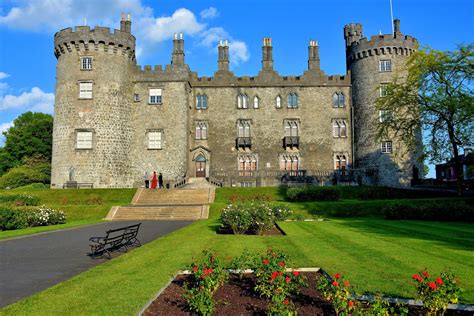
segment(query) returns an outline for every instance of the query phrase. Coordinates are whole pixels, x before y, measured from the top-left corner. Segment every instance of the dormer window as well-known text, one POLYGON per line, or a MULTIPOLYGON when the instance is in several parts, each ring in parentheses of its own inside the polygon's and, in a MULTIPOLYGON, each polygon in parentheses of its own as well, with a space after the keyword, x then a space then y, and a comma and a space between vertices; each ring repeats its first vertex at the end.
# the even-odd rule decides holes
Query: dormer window
POLYGON ((247 109, 248 107, 248 96, 245 94, 239 94, 237 100, 237 107, 240 109, 247 109))
POLYGON ((288 108, 297 108, 298 106, 298 95, 295 93, 290 93, 288 96, 288 108))
POLYGON ((197 95, 196 100, 196 109, 207 109, 208 105, 208 99, 206 95, 197 95))
POLYGON ((92 70, 92 57, 82 57, 81 60, 81 70, 92 70))

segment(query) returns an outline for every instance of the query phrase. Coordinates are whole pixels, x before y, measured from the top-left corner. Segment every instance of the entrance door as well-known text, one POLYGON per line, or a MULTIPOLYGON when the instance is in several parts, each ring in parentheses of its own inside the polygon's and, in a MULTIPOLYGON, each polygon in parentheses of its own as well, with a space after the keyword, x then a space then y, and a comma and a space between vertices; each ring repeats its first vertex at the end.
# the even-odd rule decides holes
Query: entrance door
POLYGON ((206 177, 206 158, 201 155, 199 155, 196 159, 195 161, 196 165, 196 177, 206 177))

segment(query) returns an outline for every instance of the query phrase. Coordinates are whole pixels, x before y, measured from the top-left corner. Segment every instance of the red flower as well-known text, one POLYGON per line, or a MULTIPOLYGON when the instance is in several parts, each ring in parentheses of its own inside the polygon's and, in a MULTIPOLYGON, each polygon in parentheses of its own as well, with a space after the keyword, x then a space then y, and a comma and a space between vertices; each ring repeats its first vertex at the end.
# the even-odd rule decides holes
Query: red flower
POLYGON ((422 274, 426 277, 430 276, 429 275, 428 271, 423 271, 422 274))
POLYGON ((289 301, 288 300, 284 300, 283 303, 284 305, 288 305, 289 303, 289 301))
POLYGON ((291 279, 288 277, 286 277, 285 280, 286 283, 289 283, 291 279))
POLYGON ((208 271, 210 272, 208 273, 212 273, 213 272, 213 268, 211 266, 208 271))
POLYGON ((354 302, 353 301, 349 301, 348 304, 349 307, 353 307, 354 306, 354 302))
POLYGON ((215 260, 215 258, 213 257, 211 257, 211 262, 214 262, 215 260))
POLYGON ((283 267, 286 265, 284 264, 286 263, 282 262, 277 263, 279 264, 279 266, 283 267))
POLYGON ((193 268, 193 272, 196 273, 197 272, 197 268, 195 265, 193 268))
POLYGON ((437 289, 437 285, 433 282, 429 282, 428 285, 431 289, 436 290, 437 289))
POLYGON ((335 276, 336 279, 338 279, 342 276, 341 275, 340 273, 336 273, 335 276))
POLYGON ((412 279, 420 281, 424 280, 423 279, 423 278, 417 274, 414 274, 412 277, 412 279))
POLYGON ((339 285, 340 284, 336 281, 335 280, 332 284, 334 285, 332 286, 338 287, 339 285))
POLYGON ((351 284, 347 281, 345 281, 344 284, 345 287, 349 287, 350 285, 351 284))
POLYGON ((436 277, 436 283, 441 284, 443 284, 443 280, 442 279, 438 277, 437 279, 436 277))
POLYGON ((262 263, 265 265, 269 263, 269 260, 266 259, 265 261, 264 259, 262 263))
POLYGON ((271 278, 272 280, 276 278, 279 274, 278 272, 272 272, 271 278))
POLYGON ((298 276, 299 274, 299 272, 298 271, 294 271, 293 274, 294 276, 298 276))

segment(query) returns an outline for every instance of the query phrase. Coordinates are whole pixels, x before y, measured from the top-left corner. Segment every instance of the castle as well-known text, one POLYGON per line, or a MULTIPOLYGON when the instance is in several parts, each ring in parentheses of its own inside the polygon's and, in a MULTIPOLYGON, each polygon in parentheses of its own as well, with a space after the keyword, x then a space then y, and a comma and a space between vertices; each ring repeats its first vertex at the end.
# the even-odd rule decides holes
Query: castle
POLYGON ((263 38, 262 67, 257 76, 236 77, 229 69, 229 47, 226 40, 218 45, 218 68, 212 77, 199 77, 185 62, 183 34, 174 34, 171 65, 140 68, 135 59, 135 38, 132 34, 130 18, 121 20, 119 29, 111 33, 110 28, 81 26, 61 30, 54 35, 54 52, 57 59, 57 79, 54 120, 52 170, 51 186, 58 188, 71 179, 81 183, 91 183, 95 187, 134 187, 142 185, 144 172, 162 172, 165 181, 172 185, 194 177, 201 177, 226 186, 257 186, 278 185, 284 176, 304 176, 322 184, 340 181, 399 186, 408 185, 421 169, 414 152, 402 154, 403 144, 396 139, 377 140, 376 126, 389 113, 375 110, 374 101, 385 94, 384 85, 396 75, 400 77, 406 75, 405 61, 417 47, 417 39, 400 33, 400 20, 394 20, 394 33, 364 38, 361 24, 348 24, 343 28, 346 47, 347 74, 328 76, 320 69, 319 44, 311 39, 308 48, 308 68, 301 76, 281 76, 273 69, 272 38, 263 38))

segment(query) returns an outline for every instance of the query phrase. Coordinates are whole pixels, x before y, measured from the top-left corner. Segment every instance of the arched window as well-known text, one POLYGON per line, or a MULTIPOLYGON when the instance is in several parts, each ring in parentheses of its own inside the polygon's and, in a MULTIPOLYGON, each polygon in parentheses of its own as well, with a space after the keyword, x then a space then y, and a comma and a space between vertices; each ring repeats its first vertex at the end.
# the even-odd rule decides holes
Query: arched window
POLYGON ((238 164, 239 176, 253 176, 253 174, 258 168, 258 161, 257 156, 252 154, 253 155, 245 155, 239 156, 238 160, 238 164))
POLYGON ((250 137, 250 124, 248 121, 244 120, 240 120, 238 124, 238 137, 250 137))
POLYGON ((296 121, 287 121, 285 125, 285 136, 298 136, 298 125, 296 121))
POLYGON ((276 98, 276 108, 281 108, 281 98, 282 97, 278 96, 276 98))
POLYGON ((284 171, 297 172, 299 169, 299 157, 296 155, 282 155, 280 161, 280 170, 284 171))
POLYGON ((333 123, 333 137, 347 137, 347 125, 345 121, 346 120, 334 120, 333 123))
POLYGON ((253 100, 253 105, 254 109, 258 109, 259 107, 259 100, 258 96, 255 96, 253 100))
POLYGON ((196 125, 196 132, 195 139, 199 140, 200 139, 207 139, 207 124, 204 122, 198 122, 196 125))
POLYGON ((337 121, 333 121, 333 137, 340 137, 340 129, 339 122, 337 121))
POLYGON ((343 93, 340 93, 338 96, 338 103, 339 107, 344 107, 345 105, 345 97, 343 93))
POLYGON ((340 137, 344 137, 348 136, 346 134, 346 125, 345 121, 341 121, 340 124, 340 137))
POLYGON ((237 107, 240 109, 247 109, 248 107, 248 96, 245 94, 239 94, 238 97, 237 103, 237 107))
POLYGON ((347 164, 346 157, 344 154, 339 154, 335 156, 335 162, 334 167, 335 165, 335 170, 344 170, 347 168, 347 164))
POLYGON ((339 95, 336 91, 336 93, 334 93, 333 98, 333 107, 338 107, 339 105, 339 95))
POLYGON ((298 97, 296 93, 290 93, 288 96, 288 108, 297 108, 298 106, 298 97))
POLYGON ((207 109, 208 105, 207 95, 202 95, 198 94, 196 98, 196 108, 199 109, 207 109))

